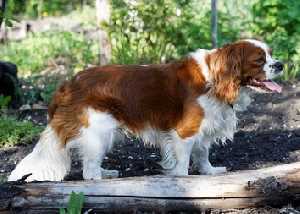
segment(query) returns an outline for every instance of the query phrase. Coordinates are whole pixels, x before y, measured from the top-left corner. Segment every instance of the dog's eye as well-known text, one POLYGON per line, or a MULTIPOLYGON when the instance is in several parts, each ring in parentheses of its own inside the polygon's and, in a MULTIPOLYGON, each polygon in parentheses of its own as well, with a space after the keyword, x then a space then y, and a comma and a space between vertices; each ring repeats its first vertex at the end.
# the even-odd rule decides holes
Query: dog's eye
POLYGON ((265 59, 261 58, 260 58, 256 60, 256 63, 260 65, 265 64, 265 59))

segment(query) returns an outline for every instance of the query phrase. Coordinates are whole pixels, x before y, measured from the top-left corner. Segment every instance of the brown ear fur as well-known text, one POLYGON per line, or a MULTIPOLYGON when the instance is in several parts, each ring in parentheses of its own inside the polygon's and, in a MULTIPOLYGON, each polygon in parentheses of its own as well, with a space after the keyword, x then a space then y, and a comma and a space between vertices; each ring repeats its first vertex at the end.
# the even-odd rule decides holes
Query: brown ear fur
POLYGON ((241 51, 242 49, 236 45, 228 45, 220 49, 218 49, 212 56, 210 60, 210 68, 214 76, 214 93, 217 98, 227 103, 232 104, 236 99, 238 95, 241 81, 241 75, 242 63, 241 56, 242 52, 241 51))

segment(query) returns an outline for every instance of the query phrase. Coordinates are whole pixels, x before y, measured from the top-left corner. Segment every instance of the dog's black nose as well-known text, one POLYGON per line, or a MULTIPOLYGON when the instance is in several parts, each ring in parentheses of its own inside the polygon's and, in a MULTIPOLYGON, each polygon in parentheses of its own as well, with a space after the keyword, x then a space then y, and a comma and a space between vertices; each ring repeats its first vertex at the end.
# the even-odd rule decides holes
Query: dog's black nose
POLYGON ((281 72, 282 71, 284 67, 283 63, 282 63, 278 61, 272 66, 275 68, 275 72, 281 72))

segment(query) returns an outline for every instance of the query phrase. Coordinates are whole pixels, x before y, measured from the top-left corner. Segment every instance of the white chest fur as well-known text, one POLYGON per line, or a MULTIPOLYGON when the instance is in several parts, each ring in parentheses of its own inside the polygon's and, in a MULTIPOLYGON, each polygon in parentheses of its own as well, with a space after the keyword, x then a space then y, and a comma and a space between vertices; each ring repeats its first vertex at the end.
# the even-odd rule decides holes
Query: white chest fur
POLYGON ((220 101, 215 98, 211 96, 207 95, 200 96, 197 100, 199 104, 204 110, 204 117, 199 131, 199 135, 209 138, 213 140, 219 139, 223 140, 228 139, 232 140, 237 127, 237 122, 236 111, 241 111, 246 110, 247 106, 250 104, 251 100, 245 88, 241 88, 239 95, 234 104, 233 107, 220 101))
POLYGON ((223 103, 219 101, 215 98, 208 95, 203 95, 198 98, 199 105, 203 108, 204 112, 204 118, 201 124, 200 128, 199 133, 202 137, 209 138, 213 140, 220 139, 233 139, 233 136, 236 129, 237 123, 237 118, 235 112, 231 106, 227 104, 223 103))

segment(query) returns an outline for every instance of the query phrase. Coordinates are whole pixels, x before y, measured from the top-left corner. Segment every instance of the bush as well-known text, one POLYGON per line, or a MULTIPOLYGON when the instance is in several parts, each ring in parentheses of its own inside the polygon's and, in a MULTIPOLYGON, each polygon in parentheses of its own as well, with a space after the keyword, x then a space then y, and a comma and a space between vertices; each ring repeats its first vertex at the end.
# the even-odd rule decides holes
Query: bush
POLYGON ((52 63, 58 58, 63 58, 71 68, 68 69, 77 69, 79 70, 83 68, 88 64, 96 64, 97 60, 97 43, 86 39, 81 34, 70 32, 52 32, 48 32, 32 34, 27 38, 19 42, 11 42, 5 45, 0 46, 1 50, 0 55, 1 59, 15 63, 18 67, 19 71, 19 75, 26 76, 38 73, 52 63))
POLYGON ((94 5, 94 0, 71 0, 73 1, 65 0, 53 0, 49 1, 39 0, 24 0, 20 1, 7 1, 6 3, 8 8, 7 9, 9 13, 16 15, 21 15, 30 18, 35 18, 47 16, 56 16, 63 15, 72 11, 72 10, 82 8, 82 3, 90 5, 94 5))
MULTIPOLYGON (((113 50, 113 62, 122 64, 145 63, 152 63, 164 61, 174 58, 180 57, 198 48, 211 48, 210 31, 210 5, 208 1, 202 2, 191 0, 158 0, 150 1, 146 0, 140 1, 118 0, 112 0, 112 21, 107 27, 110 34, 113 50)), ((230 25, 230 18, 226 14, 226 10, 222 9, 219 13, 220 35, 219 43, 229 42, 239 37, 238 30, 227 30, 230 25)))
POLYGON ((41 132, 43 128, 39 126, 34 125, 32 122, 26 121, 19 121, 15 118, 11 116, 1 116, 0 119, 0 147, 9 147, 14 146, 21 143, 31 143, 34 137, 38 136, 40 132, 41 132))
POLYGON ((29 77, 22 79, 22 92, 23 104, 28 104, 32 105, 33 104, 38 103, 41 101, 45 104, 49 104, 51 100, 53 94, 61 83, 64 81, 69 79, 72 75, 70 74, 65 75, 59 74, 49 74, 45 75, 33 75, 29 77))
MULTIPOLYGON (((106 26, 110 34, 113 50, 113 63, 127 64, 138 63, 149 63, 167 61, 170 59, 181 57, 186 54, 199 48, 211 49, 210 20, 211 15, 210 6, 210 1, 182 0, 156 0, 152 1, 144 0, 139 1, 121 0, 112 0, 112 16, 111 23, 106 26)), ((221 1, 218 5, 218 46, 222 46, 226 43, 232 42, 242 37, 251 37, 250 23, 252 22, 251 9, 254 3, 246 2, 242 4, 237 0, 221 1)))
POLYGON ((295 79, 300 72, 299 66, 300 64, 300 48, 299 44, 300 38, 300 20, 299 16, 300 6, 300 1, 280 0, 265 0, 263 1, 257 1, 253 6, 253 10, 252 10, 254 19, 253 30, 255 34, 259 35, 265 39, 274 49, 274 54, 286 62, 286 71, 283 79, 295 79))
POLYGON ((6 96, 0 95, 0 110, 2 110, 7 109, 9 104, 11 100, 11 97, 10 96, 6 96))

